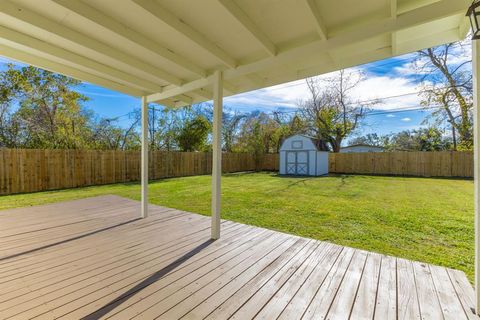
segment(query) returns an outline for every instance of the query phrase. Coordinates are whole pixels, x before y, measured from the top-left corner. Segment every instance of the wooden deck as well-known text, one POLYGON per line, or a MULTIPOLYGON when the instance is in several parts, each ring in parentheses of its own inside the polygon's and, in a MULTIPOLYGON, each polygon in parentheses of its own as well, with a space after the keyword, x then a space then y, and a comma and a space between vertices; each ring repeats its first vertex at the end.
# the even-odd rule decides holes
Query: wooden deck
POLYGON ((210 242, 210 219, 204 216, 151 205, 151 217, 137 220, 140 203, 115 196, 103 196, 42 206, 0 211, 0 319, 105 319, 155 319, 251 319, 349 319, 476 319, 472 311, 474 298, 472 287, 462 272, 407 260, 386 256, 227 221, 222 221, 222 239, 210 242))

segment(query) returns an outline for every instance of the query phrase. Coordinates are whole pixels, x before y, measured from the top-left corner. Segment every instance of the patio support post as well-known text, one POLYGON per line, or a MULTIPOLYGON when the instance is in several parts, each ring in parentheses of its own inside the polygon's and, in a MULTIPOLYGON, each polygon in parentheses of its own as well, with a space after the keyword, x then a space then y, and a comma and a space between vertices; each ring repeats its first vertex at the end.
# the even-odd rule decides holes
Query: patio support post
POLYGON ((214 106, 212 147, 213 151, 212 172, 212 196, 211 211, 212 215, 211 228, 211 238, 215 240, 220 238, 220 224, 221 202, 221 191, 222 153, 221 144, 222 146, 221 137, 222 123, 223 101, 223 75, 222 71, 217 71, 214 73, 213 90, 214 106))
POLYGON ((148 105, 146 96, 143 96, 141 100, 141 150, 141 217, 145 219, 148 215, 148 105))
POLYGON ((475 208, 475 283, 476 305, 476 313, 479 314, 480 304, 480 237, 479 233, 480 223, 480 215, 479 211, 480 205, 479 183, 480 173, 480 147, 479 143, 480 127, 480 114, 479 110, 480 104, 480 46, 480 41, 472 40, 473 83, 474 105, 474 186, 475 208))

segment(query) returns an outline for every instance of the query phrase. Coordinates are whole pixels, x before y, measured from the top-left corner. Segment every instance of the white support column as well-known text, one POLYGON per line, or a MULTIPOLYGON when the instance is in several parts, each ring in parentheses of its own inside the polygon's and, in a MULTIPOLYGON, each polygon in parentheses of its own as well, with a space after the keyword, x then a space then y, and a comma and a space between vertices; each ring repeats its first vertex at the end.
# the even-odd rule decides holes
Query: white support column
POLYGON ((223 100, 223 75, 221 71, 217 71, 214 73, 213 90, 214 105, 213 124, 213 133, 212 146, 213 150, 212 173, 212 210, 211 238, 215 240, 220 238, 220 224, 221 202, 221 184, 222 162, 221 136, 222 124, 223 100))
POLYGON ((148 105, 146 97, 144 96, 141 101, 142 101, 141 110, 141 217, 145 219, 148 215, 148 105))
POLYGON ((475 214, 475 282, 476 304, 476 313, 480 315, 480 237, 479 232, 480 224, 480 215, 479 211, 480 205, 479 183, 480 175, 480 147, 479 143, 480 125, 480 111, 479 113, 480 102, 480 40, 472 41, 473 82, 474 104, 474 180, 475 214))

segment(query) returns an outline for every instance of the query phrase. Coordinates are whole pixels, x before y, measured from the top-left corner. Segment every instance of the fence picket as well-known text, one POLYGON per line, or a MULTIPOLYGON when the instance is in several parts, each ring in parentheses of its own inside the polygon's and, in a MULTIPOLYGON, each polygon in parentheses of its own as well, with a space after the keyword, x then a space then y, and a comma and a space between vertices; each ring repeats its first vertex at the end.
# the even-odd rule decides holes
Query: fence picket
MULTIPOLYGON (((0 195, 49 190, 112 183, 136 181, 140 180, 140 151, 58 150, 44 150, 0 149, 0 195)), ((441 151, 443 152, 395 152, 373 153, 345 153, 329 155, 329 169, 331 173, 389 175, 401 175, 431 177, 473 177, 473 152, 463 152, 441 151)), ((151 151, 149 169, 151 179, 207 174, 211 174, 212 162, 212 153, 151 151)), ((224 173, 257 170, 279 171, 279 154, 265 154, 259 161, 252 154, 240 153, 223 153, 222 160, 224 173)))

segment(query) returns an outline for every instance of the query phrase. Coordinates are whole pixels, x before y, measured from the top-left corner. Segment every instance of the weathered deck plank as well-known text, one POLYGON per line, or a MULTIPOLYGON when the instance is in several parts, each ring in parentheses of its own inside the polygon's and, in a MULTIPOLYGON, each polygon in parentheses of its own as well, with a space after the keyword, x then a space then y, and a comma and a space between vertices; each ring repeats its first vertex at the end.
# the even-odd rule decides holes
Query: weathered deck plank
POLYGON ((151 319, 155 318, 168 319, 251 319, 349 319, 476 319, 473 311, 474 291, 463 272, 363 251, 227 221, 222 221, 222 239, 210 242, 210 221, 208 217, 152 205, 150 218, 137 220, 140 206, 138 202, 114 196, 103 196, 41 206, 1 211, 0 219, 0 319, 151 319))

